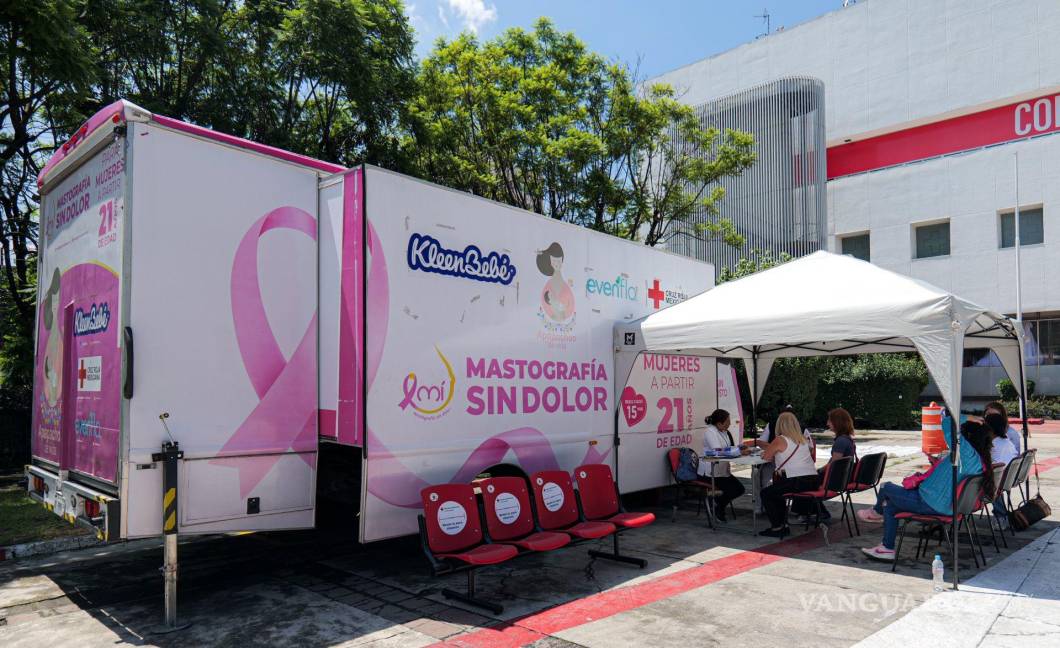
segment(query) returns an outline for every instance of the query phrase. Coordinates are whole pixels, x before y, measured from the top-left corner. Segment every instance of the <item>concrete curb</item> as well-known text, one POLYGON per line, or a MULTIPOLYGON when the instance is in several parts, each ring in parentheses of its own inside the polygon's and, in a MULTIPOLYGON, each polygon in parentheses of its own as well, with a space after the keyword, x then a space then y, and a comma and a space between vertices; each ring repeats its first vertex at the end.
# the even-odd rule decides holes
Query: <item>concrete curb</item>
POLYGON ((66 551, 100 546, 106 543, 87 533, 86 535, 66 537, 18 544, 0 547, 0 562, 35 556, 41 556, 66 551))

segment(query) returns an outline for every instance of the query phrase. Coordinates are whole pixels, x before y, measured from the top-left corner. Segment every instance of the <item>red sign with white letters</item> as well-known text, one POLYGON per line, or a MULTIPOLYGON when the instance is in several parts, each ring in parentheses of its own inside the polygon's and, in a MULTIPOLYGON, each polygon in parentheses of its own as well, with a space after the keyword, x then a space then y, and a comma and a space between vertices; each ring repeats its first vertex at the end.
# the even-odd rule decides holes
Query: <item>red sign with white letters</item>
POLYGON ((1054 94, 943 120, 832 147, 827 150, 827 176, 829 180, 845 176, 1004 142, 1026 138, 1060 130, 1060 94, 1054 94))

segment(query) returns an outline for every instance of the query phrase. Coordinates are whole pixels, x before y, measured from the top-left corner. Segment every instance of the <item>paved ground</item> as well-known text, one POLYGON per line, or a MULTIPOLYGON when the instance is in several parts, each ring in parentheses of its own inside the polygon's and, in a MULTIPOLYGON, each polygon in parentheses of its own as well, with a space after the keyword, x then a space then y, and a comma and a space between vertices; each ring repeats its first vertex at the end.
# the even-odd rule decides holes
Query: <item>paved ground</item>
POLYGON ((1060 646, 1060 583, 1056 580, 1060 572, 1060 527, 1041 536, 1030 545, 1003 560, 1000 564, 977 575, 960 587, 959 591, 936 595, 904 617, 858 644, 859 648, 888 648, 892 646, 931 645, 937 648, 984 646, 1060 646), (955 627, 962 629, 957 634, 951 630, 955 627))
MULTIPOLYGON (((877 633, 925 626, 921 616, 955 619, 941 629, 966 637, 963 620, 935 612, 936 606, 953 601, 986 596, 969 588, 933 596, 928 562, 913 564, 911 548, 895 572, 862 556, 858 548, 879 542, 878 526, 852 538, 838 525, 831 527, 828 545, 817 529, 778 543, 737 531, 711 531, 689 502, 670 520, 669 492, 657 501, 642 498, 637 508, 654 508, 659 518, 654 526, 623 536, 623 551, 648 560, 646 570, 588 559, 584 546, 527 558, 479 573, 479 595, 505 604, 505 613, 496 618, 452 604, 440 596, 440 587, 462 588, 463 575, 431 580, 414 538, 359 547, 337 533, 297 532, 204 538, 181 545, 181 616, 194 624, 181 634, 151 635, 161 613, 160 546, 150 541, 0 564, 0 646, 229 645, 382 645, 547 646, 785 645, 850 646, 877 633)), ((1006 600, 1000 612, 981 612, 990 620, 983 645, 1001 644, 1006 632, 1041 632, 1020 620, 1027 616, 1037 623, 1056 623, 1056 607, 1041 619, 1039 608, 1024 608, 1032 597, 1044 596, 1054 606, 1060 563, 1045 539, 1001 565, 1004 558, 1060 527, 1056 515, 1009 540, 1010 549, 986 547, 990 570, 973 583, 1006 600), (1016 580, 998 577, 1030 562, 1033 553, 1037 576, 1016 580)), ((918 442, 911 434, 861 434, 860 444, 894 447, 900 456, 890 460, 886 477, 895 479, 917 468, 920 458, 904 451, 918 442)), ((1042 491, 1047 500, 1060 504, 1060 435, 1042 434, 1033 443, 1041 449, 1042 491)), ((881 633, 879 645, 921 645, 921 636, 896 642, 881 633)), ((961 557, 961 572, 970 579, 976 572, 966 548, 961 557)), ((746 499, 734 527, 751 530, 746 499)), ((871 492, 856 499, 860 507, 871 503, 871 492)), ((1020 638, 1021 647, 1032 646, 1035 636, 1020 638)))

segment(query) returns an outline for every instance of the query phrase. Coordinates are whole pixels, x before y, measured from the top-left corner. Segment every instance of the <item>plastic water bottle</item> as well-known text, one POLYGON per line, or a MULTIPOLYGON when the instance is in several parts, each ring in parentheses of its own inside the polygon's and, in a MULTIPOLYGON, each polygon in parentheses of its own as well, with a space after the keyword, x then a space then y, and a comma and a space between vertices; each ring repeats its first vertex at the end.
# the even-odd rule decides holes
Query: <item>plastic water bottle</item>
POLYGON ((933 587, 935 592, 940 592, 944 591, 944 564, 939 554, 936 554, 932 563, 932 567, 933 587))

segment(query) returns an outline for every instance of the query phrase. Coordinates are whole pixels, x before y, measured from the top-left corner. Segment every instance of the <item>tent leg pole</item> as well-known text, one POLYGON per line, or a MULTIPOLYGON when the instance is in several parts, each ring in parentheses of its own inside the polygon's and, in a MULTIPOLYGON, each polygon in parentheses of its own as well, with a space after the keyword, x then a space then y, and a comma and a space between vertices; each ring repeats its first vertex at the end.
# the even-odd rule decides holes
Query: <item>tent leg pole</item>
POLYGON ((950 534, 953 569, 952 583, 954 592, 959 589, 959 571, 958 560, 959 540, 958 536, 959 528, 957 522, 956 508, 957 498, 956 492, 957 478, 956 455, 956 447, 959 442, 958 438, 959 430, 955 429, 953 442, 951 450, 952 481, 951 498, 951 525, 950 534))
MULTIPOLYGON (((1022 387, 1020 391, 1020 409, 1021 407, 1020 417, 1022 421, 1023 451, 1026 452, 1029 448, 1029 429, 1027 420, 1028 416, 1027 407, 1025 371, 1023 364, 1023 350, 1021 347, 1019 355, 1020 359, 1019 377, 1022 387)), ((1025 497, 1029 500, 1030 492, 1029 478, 1025 483, 1025 497)))
POLYGON ((753 380, 748 382, 751 382, 750 389, 752 409, 752 429, 756 439, 758 435, 757 424, 757 393, 758 371, 758 355, 757 351, 753 355, 752 361, 753 373, 753 380))

